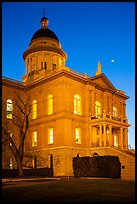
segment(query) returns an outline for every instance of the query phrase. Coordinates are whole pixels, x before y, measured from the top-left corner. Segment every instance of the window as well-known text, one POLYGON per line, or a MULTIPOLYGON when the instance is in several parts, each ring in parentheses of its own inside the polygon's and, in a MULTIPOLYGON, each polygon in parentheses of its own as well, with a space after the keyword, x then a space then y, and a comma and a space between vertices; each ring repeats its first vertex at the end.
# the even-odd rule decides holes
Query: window
MULTIPOLYGON (((12 132, 10 131, 8 131, 9 134, 12 139, 12 132)), ((12 146, 12 143, 10 141, 9 145, 12 146)))
POLYGON ((36 119, 37 117, 37 100, 33 100, 32 105, 32 119, 36 119))
POLYGON ((118 147, 118 139, 117 135, 114 135, 114 147, 118 147))
POLYGON ((37 131, 34 131, 32 134, 32 147, 38 146, 37 145, 37 131))
POLYGON ((44 67, 44 65, 42 61, 41 63, 41 69, 45 68, 44 67))
POLYGON ((13 162, 11 157, 9 163, 10 169, 13 169, 13 162))
POLYGON ((59 61, 59 66, 62 66, 62 60, 60 56, 59 61))
POLYGON ((48 97, 48 115, 54 114, 53 113, 53 95, 49 94, 48 97))
POLYGON ((80 128, 75 128, 75 140, 76 144, 81 144, 81 139, 80 128))
POLYGON ((113 107, 113 116, 116 117, 117 117, 118 112, 116 107, 113 107))
POLYGON ((81 99, 79 95, 75 94, 74 97, 74 113, 77 114, 81 115, 81 99))
POLYGON ((95 115, 98 116, 96 117, 101 116, 101 103, 98 101, 96 101, 95 104, 95 115))
POLYGON ((56 69, 56 64, 53 64, 53 70, 56 69))
POLYGON ((48 63, 44 62, 44 67, 46 71, 47 68, 47 64, 48 63))
POLYGON ((7 118, 12 119, 13 106, 12 101, 11 99, 7 99, 7 109, 6 107, 7 111, 7 118))
POLYGON ((53 128, 49 128, 48 131, 48 144, 53 144, 53 128))

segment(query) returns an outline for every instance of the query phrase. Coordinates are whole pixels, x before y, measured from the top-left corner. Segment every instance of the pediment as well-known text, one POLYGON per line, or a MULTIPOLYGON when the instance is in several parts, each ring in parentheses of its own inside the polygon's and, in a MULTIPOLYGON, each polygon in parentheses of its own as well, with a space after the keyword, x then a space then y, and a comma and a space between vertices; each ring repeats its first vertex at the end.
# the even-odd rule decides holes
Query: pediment
POLYGON ((95 76, 91 78, 90 78, 92 83, 97 87, 107 90, 105 89, 109 90, 108 89, 114 92, 118 91, 117 90, 113 85, 104 74, 100 74, 96 76, 95 76))

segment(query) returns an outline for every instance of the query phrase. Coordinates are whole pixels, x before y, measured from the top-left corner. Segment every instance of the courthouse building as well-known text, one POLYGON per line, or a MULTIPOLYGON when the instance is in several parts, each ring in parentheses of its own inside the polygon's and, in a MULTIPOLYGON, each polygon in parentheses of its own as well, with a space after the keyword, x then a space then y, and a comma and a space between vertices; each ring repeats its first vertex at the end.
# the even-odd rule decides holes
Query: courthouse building
MULTIPOLYGON (((53 155, 54 176, 73 176, 72 158, 78 156, 92 156, 95 152, 99 155, 115 155, 119 156, 121 164, 123 167, 121 176, 124 178, 134 179, 134 154, 128 148, 128 128, 130 125, 126 113, 126 101, 129 97, 121 90, 116 89, 115 87, 101 70, 101 63, 97 61, 97 66, 95 69, 95 75, 91 77, 85 74, 78 73, 65 65, 68 56, 62 48, 58 38, 55 33, 48 28, 48 19, 44 16, 41 20, 41 28, 34 33, 31 39, 28 49, 23 53, 23 57, 26 67, 25 74, 22 78, 22 82, 4 77, 2 79, 3 112, 9 121, 12 120, 12 115, 16 107, 14 96, 14 92, 17 92, 23 100, 28 97, 32 106, 29 121, 29 127, 25 141, 25 153, 36 156, 37 160, 37 167, 45 167, 49 165, 49 156, 53 155)), ((3 151, 2 164, 3 168, 16 168, 16 162, 12 155, 3 151)), ((11 131, 11 136, 16 137, 16 127, 14 126, 11 131)), ((33 159, 27 163, 33 166, 33 159)))

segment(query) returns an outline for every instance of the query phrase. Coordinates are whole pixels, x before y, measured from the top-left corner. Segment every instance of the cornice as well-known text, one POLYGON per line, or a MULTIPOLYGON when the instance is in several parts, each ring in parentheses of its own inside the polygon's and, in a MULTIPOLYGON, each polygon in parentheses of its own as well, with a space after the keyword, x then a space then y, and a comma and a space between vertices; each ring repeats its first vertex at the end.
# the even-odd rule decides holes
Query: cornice
POLYGON ((64 57, 67 58, 67 56, 65 52, 60 48, 48 46, 35 46, 37 47, 32 47, 27 49, 24 53, 23 56, 24 61, 27 56, 28 55, 35 52, 40 51, 50 51, 55 52, 60 54, 64 57))
MULTIPOLYGON (((102 87, 98 84, 92 80, 88 77, 89 78, 84 78, 84 75, 82 76, 79 75, 74 72, 65 70, 66 69, 62 69, 62 70, 54 72, 46 77, 28 84, 27 83, 25 84, 24 82, 24 84, 18 81, 11 79, 5 77, 1 82, 7 86, 12 87, 16 87, 18 89, 24 90, 28 90, 41 85, 45 83, 47 83, 58 78, 62 77, 66 77, 71 79, 75 81, 77 81, 85 85, 90 85, 95 87, 95 88, 104 92, 106 91, 123 98, 126 99, 130 98, 129 97, 117 91, 117 89, 105 88, 102 87)), ((92 79, 95 78, 94 76, 92 79)))
POLYGON ((2 77, 2 85, 9 86, 7 87, 12 87, 17 89, 24 90, 25 87, 22 83, 22 82, 9 78, 5 77, 2 77))

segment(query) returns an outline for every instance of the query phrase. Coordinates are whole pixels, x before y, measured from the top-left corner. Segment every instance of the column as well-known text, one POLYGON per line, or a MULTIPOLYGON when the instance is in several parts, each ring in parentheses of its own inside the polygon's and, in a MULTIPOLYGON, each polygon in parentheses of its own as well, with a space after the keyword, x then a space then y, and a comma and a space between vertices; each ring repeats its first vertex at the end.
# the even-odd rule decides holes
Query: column
POLYGON ((39 69, 38 68, 37 64, 37 60, 38 56, 36 54, 35 56, 35 70, 39 69))
POLYGON ((28 63, 27 67, 28 67, 27 73, 30 73, 30 58, 28 58, 28 62, 27 65, 28 63))
POLYGON ((112 113, 112 105, 113 107, 112 103, 113 105, 113 100, 112 96, 110 97, 109 98, 109 116, 111 119, 112 113))
POLYGON ((92 112, 91 106, 92 102, 91 104, 92 96, 92 90, 90 90, 89 93, 89 102, 88 106, 89 104, 89 109, 88 109, 90 116, 92 112))
POLYGON ((113 142, 114 138, 113 140, 112 129, 112 125, 109 125, 109 146, 113 147, 114 145, 114 140, 113 142))
POLYGON ((95 114, 95 90, 92 90, 91 93, 91 113, 93 117, 95 114))
POLYGON ((30 63, 29 61, 30 67, 30 73, 32 70, 32 58, 30 58, 30 63))
POLYGON ((102 146, 102 124, 99 124, 99 142, 101 148, 102 146))
POLYGON ((92 131, 92 127, 90 123, 89 126, 89 137, 90 135, 89 142, 91 148, 92 146, 92 142, 91 137, 92 133, 91 135, 92 131))
POLYGON ((124 148, 127 149, 128 149, 128 128, 124 128, 124 135, 123 140, 124 148))
POLYGON ((103 113, 104 111, 106 115, 108 112, 108 98, 105 91, 104 93, 103 93, 103 99, 102 97, 103 105, 102 103, 103 107, 102 105, 103 113))
POLYGON ((103 128, 104 138, 103 136, 104 143, 105 148, 106 146, 106 124, 103 124, 103 128))
POLYGON ((123 128, 120 128, 121 132, 120 133, 120 144, 119 144, 121 149, 122 147, 123 149, 123 128))

